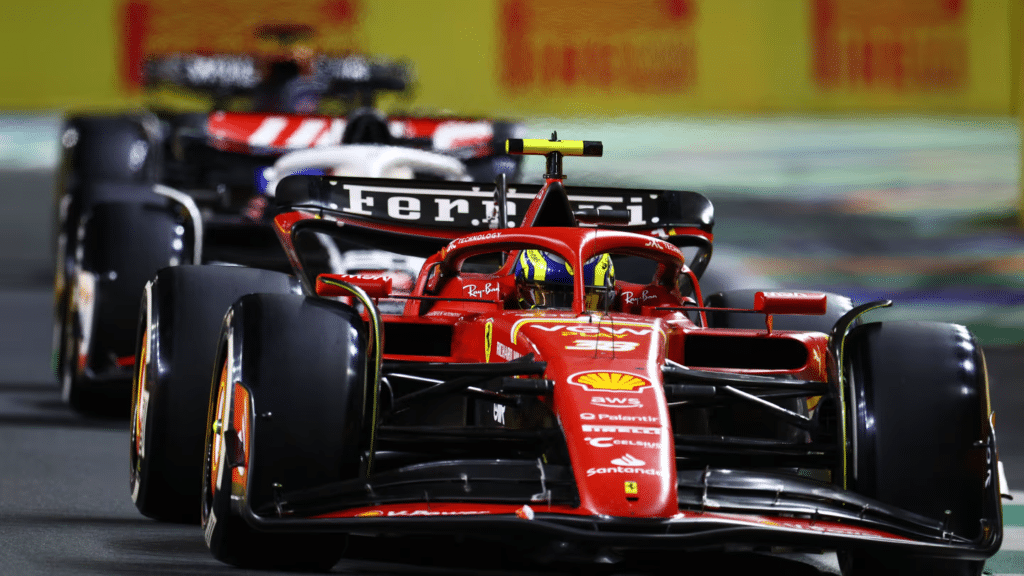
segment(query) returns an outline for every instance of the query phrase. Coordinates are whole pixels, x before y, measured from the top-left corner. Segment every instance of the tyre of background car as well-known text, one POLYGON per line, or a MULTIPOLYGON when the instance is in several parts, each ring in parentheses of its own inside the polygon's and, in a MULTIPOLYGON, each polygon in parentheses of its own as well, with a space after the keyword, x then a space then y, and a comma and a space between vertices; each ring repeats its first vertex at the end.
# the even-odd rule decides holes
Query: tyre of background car
POLYGON ((193 522, 198 521, 201 488, 200 475, 203 465, 204 429, 209 391, 218 337, 224 315, 237 298, 253 292, 286 293, 299 291, 295 279, 281 272, 231 266, 185 266, 162 268, 144 288, 136 338, 136 367, 132 385, 130 487, 136 507, 145 515, 162 521, 193 522))
POLYGON ((359 316, 350 306, 318 298, 293 295, 253 294, 239 298, 225 318, 216 368, 219 376, 210 391, 203 483, 202 522, 207 543, 216 559, 235 566, 299 570, 327 570, 343 556, 345 536, 260 532, 247 524, 236 506, 245 506, 258 514, 275 510, 275 490, 290 491, 357 478, 366 437, 365 392, 367 334, 359 316), (241 404, 236 398, 243 386, 255 415, 235 413, 241 404), (249 433, 238 434, 241 419, 248 421, 249 433), (252 456, 241 469, 230 464, 246 461, 246 455, 252 456))
MULTIPOLYGON (((970 539, 979 538, 983 529, 981 521, 994 507, 998 515, 998 479, 991 474, 995 448, 989 417, 989 394, 983 353, 974 336, 963 326, 934 322, 871 322, 853 329, 846 340, 844 369, 853 390, 855 453, 851 455, 852 475, 849 486, 857 493, 938 521, 947 521, 948 532, 970 539)), ((854 550, 843 557, 849 576, 916 573, 944 576, 980 576, 984 560, 908 558, 878 556, 854 550)))
POLYGON ((61 133, 62 158, 58 170, 54 199, 53 245, 55 252, 53 365, 55 373, 59 379, 60 348, 67 338, 64 332, 69 294, 67 287, 76 249, 76 235, 83 211, 97 200, 98 184, 141 185, 142 190, 157 182, 159 175, 160 150, 155 118, 137 115, 81 116, 68 118, 61 133))
POLYGON ((131 374, 122 367, 122 360, 133 357, 136 333, 130 328, 136 323, 143 286, 160 268, 190 261, 192 254, 191 228, 178 210, 165 198, 143 188, 135 192, 129 201, 96 203, 87 210, 77 232, 76 251, 68 281, 68 295, 57 358, 58 372, 64 400, 74 409, 82 414, 126 417, 130 410, 131 374))

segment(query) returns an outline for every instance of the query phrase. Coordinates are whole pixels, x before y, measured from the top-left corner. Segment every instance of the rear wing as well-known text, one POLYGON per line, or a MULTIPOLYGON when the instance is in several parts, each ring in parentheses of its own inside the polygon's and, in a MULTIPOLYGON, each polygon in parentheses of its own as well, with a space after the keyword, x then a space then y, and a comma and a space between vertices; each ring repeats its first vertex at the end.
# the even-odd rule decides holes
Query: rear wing
MULTIPOLYGON (((497 220, 496 185, 490 183, 292 175, 281 180, 276 189, 276 204, 282 212, 296 211, 316 215, 316 219, 302 221, 303 226, 334 228, 331 233, 364 248, 385 250, 427 258, 455 239, 470 233, 499 227, 497 220)), ((697 252, 689 266, 699 276, 706 267, 711 254, 714 221, 713 206, 707 198, 695 191, 582 187, 568 187, 567 194, 572 211, 584 221, 596 211, 622 214, 621 222, 590 224, 597 227, 629 231, 661 238, 679 247, 697 247, 697 252)), ((508 186, 506 207, 507 227, 519 226, 531 203, 541 189, 540 184, 513 184, 508 186)))
MULTIPOLYGON (((286 62, 260 54, 238 53, 205 54, 193 53, 176 53, 148 58, 143 69, 144 84, 149 87, 171 85, 221 95, 252 95, 259 84, 275 80, 274 66, 286 62)), ((344 96, 362 92, 391 91, 404 91, 412 84, 413 74, 409 64, 400 60, 389 60, 354 54, 344 55, 319 54, 310 61, 310 75, 322 84, 324 95, 344 96)))

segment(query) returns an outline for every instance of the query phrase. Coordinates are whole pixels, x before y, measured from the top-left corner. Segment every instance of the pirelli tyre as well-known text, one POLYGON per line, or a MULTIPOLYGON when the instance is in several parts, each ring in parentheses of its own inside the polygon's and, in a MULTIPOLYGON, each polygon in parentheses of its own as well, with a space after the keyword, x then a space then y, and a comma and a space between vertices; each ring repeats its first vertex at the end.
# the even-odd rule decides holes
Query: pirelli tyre
MULTIPOLYGON (((772 328, 780 330, 805 330, 822 332, 829 335, 836 321, 854 306, 848 297, 831 293, 824 293, 827 298, 826 314, 820 316, 802 315, 774 315, 772 328)), ((765 329, 765 318, 763 314, 717 311, 707 311, 709 327, 723 328, 765 329)), ((705 297, 705 306, 719 308, 733 308, 752 309, 755 294, 761 291, 781 291, 777 289, 741 289, 718 292, 705 297)))
POLYGON ((255 529, 249 522, 258 517, 276 517, 277 496, 282 492, 325 485, 357 477, 368 434, 364 433, 366 420, 367 334, 360 317, 350 306, 317 298, 292 295, 252 294, 239 299, 227 314, 218 348, 217 368, 206 425, 207 436, 203 476, 202 521, 206 541, 215 558, 237 567, 325 571, 335 564, 344 552, 346 537, 335 535, 281 533, 255 529))
POLYGON ((64 400, 76 411, 89 415, 126 416, 130 409, 131 376, 134 360, 135 334, 131 328, 136 323, 143 286, 160 268, 176 265, 191 258, 190 226, 167 199, 150 192, 128 202, 104 202, 92 206, 84 216, 76 235, 76 251, 72 259, 56 362, 64 400))
POLYGON ((186 266, 164 268, 144 287, 138 321, 135 370, 132 388, 131 412, 130 489, 135 506, 145 515, 162 521, 195 522, 199 519, 205 419, 218 339, 224 315, 237 298, 253 292, 286 293, 299 291, 295 279, 280 272, 229 266, 186 266))
MULTIPOLYGON (((845 373, 854 396, 851 406, 854 436, 850 458, 850 488, 858 493, 943 524, 944 530, 955 536, 981 542, 994 535, 997 546, 1000 526, 984 519, 1000 518, 998 478, 993 465, 996 455, 984 354, 973 335, 961 325, 927 322, 866 323, 852 330, 845 342, 845 373)), ((984 559, 931 558, 884 555, 855 550, 843 555, 846 576, 873 576, 893 574, 925 574, 943 576, 980 576, 984 559)))

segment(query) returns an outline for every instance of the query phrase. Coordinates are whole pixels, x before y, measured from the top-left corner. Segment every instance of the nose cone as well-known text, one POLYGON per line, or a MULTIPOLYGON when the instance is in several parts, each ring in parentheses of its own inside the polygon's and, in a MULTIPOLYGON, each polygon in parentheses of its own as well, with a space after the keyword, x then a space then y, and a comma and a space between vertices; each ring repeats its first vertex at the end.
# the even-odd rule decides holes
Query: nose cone
POLYGON ((555 323, 548 320, 533 326, 524 326, 523 332, 541 350, 558 350, 557 354, 546 355, 547 377, 555 381, 554 408, 565 435, 582 508, 592 514, 619 517, 672 517, 678 510, 673 436, 661 376, 665 337, 656 321, 639 322, 622 320, 613 322, 555 323))
POLYGON ((593 362, 587 369, 571 374, 555 390, 555 402, 566 439, 583 508, 594 514, 621 517, 670 517, 678 511, 673 439, 662 385, 648 374, 629 372, 608 363, 593 362))

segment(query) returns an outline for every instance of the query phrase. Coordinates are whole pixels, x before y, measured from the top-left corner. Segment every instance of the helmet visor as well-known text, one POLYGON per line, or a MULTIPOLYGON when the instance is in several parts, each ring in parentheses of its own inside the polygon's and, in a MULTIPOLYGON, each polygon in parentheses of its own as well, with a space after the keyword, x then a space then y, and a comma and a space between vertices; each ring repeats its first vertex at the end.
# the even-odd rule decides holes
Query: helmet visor
POLYGON ((573 301, 573 286, 549 283, 526 283, 520 287, 520 299, 524 308, 535 309, 571 309, 573 301))

